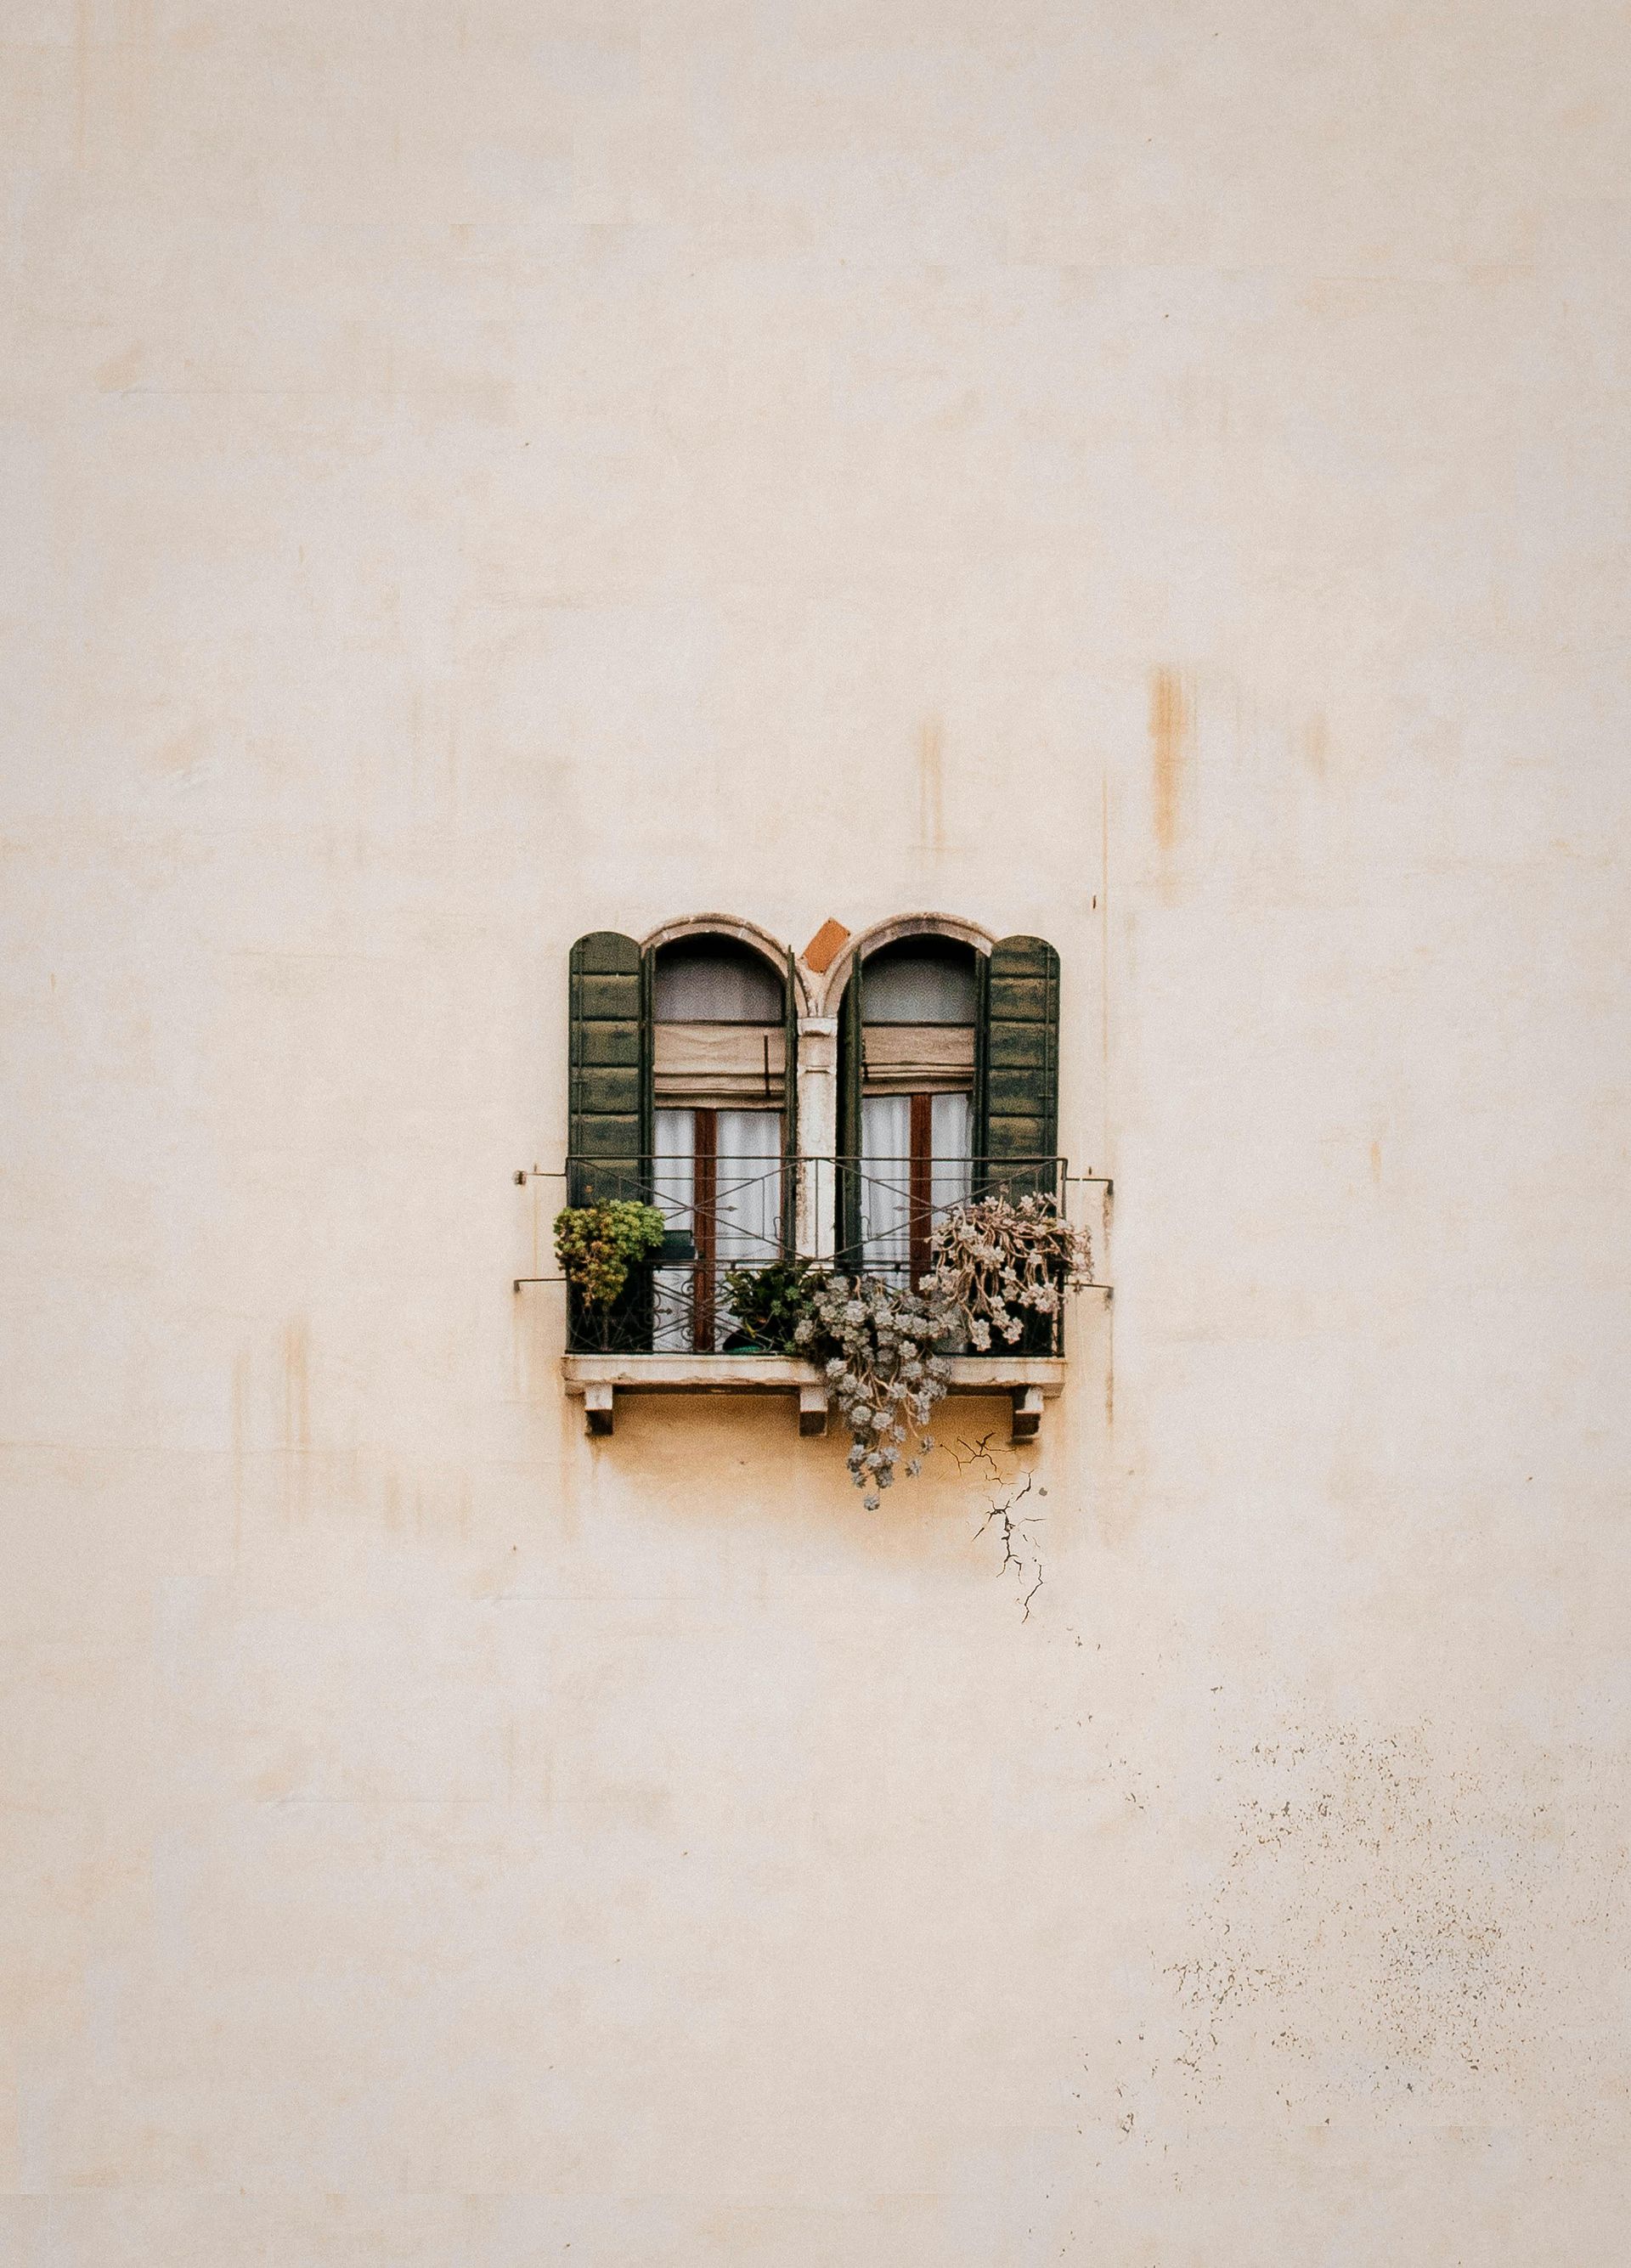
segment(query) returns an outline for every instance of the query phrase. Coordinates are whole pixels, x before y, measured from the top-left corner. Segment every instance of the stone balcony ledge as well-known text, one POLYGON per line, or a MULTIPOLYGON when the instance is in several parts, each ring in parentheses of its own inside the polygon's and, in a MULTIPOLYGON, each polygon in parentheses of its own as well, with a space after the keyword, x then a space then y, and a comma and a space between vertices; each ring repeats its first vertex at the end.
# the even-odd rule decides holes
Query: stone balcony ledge
MULTIPOLYGON (((614 1431, 616 1396, 620 1393, 664 1394, 781 1393, 797 1395, 801 1434, 820 1435, 827 1431, 829 1391, 824 1373, 816 1364, 793 1357, 734 1354, 569 1354, 561 1359, 565 1392, 584 1403, 586 1432, 608 1437, 614 1431)), ((1045 1402, 1060 1394, 1066 1367, 1063 1358, 993 1353, 950 1357, 950 1394, 1010 1397, 1013 1410, 1012 1440, 1017 1443, 1037 1438, 1045 1402)))

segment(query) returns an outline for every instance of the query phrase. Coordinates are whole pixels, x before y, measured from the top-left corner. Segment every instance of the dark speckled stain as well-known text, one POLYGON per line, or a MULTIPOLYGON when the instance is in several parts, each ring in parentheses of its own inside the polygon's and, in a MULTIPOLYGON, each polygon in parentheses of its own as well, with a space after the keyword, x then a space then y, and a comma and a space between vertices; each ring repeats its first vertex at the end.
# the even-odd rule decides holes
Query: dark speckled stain
POLYGON ((1247 1790, 1236 1800, 1229 1859, 1197 1926, 1192 1955, 1168 1968, 1177 1994, 1183 2043, 1176 2057, 1197 2100, 1215 2090, 1248 2036, 1268 2046, 1286 2096, 1418 2095, 1495 2073, 1517 2049, 1529 1987, 1519 1874, 1487 1866, 1492 1843, 1513 1844, 1509 1824, 1493 1815, 1476 1776, 1434 1763, 1421 1729, 1376 1734, 1340 1727, 1258 1743, 1238 1764, 1247 1790))

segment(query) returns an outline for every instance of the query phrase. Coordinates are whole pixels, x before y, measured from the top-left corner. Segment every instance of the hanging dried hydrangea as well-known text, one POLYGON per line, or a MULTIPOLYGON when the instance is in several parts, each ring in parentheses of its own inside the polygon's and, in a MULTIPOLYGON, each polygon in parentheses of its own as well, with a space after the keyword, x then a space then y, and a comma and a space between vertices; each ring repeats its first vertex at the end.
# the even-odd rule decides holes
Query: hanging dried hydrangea
POLYGON ((852 1438, 847 1467, 868 1508, 876 1508, 882 1490, 891 1485, 904 1454, 904 1476, 914 1477, 934 1444, 926 1431, 934 1407, 948 1390, 949 1364, 934 1351, 939 1343, 959 1333, 961 1319, 941 1299, 886 1281, 835 1277, 823 1280, 793 1336, 801 1347, 834 1349, 824 1363, 827 1379, 852 1438))
POLYGON ((1092 1282, 1091 1241, 1088 1230, 1064 1219, 1052 1196, 1029 1195, 1015 1201, 1001 1194, 969 1202, 936 1220, 932 1236, 933 1271, 924 1281, 923 1292, 963 1317, 970 1342, 979 1351, 990 1351, 993 1333, 1012 1346, 1022 1338, 1030 1313, 1049 1317, 1055 1349, 1064 1292, 1092 1282))

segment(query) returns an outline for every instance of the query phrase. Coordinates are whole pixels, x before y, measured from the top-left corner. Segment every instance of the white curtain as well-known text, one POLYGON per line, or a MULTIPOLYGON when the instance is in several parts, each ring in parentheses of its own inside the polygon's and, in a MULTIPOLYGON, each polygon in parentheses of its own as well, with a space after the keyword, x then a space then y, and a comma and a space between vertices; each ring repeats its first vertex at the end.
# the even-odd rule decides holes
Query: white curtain
POLYGON ((860 1218, 864 1268, 870 1273, 904 1276, 910 1262, 910 1195, 911 1096, 904 1094, 863 1095, 861 1106, 862 1169, 860 1218))
MULTIPOLYGON (((931 1102, 932 1156, 931 1192, 935 1218, 968 1198, 971 1193, 973 1122, 971 1094, 935 1094, 931 1102)), ((967 1351, 965 1340, 946 1342, 946 1352, 967 1351)))
POLYGON ((740 1265, 764 1266, 780 1256, 782 1140, 780 1113, 772 1111, 720 1108, 717 1113, 717 1209, 716 1254, 722 1267, 740 1265))
MULTIPOLYGON (((864 1266, 871 1272, 904 1278, 911 1259, 911 1095, 867 1094, 862 1099, 862 1182, 860 1208, 864 1266)), ((934 1214, 967 1198, 971 1188, 972 1109, 969 1093, 935 1094, 930 1099, 929 1199, 934 1214)))
MULTIPOLYGON (((655 1153, 653 1170, 653 1200, 673 1231, 694 1235, 694 1192, 695 1116, 690 1109, 658 1109, 654 1115, 655 1153)), ((654 1270, 653 1351, 690 1352, 692 1349, 693 1271, 689 1265, 654 1270)))
MULTIPOLYGON (((735 1325, 722 1294, 722 1275, 731 1266, 763 1266, 779 1256, 782 1202, 782 1120, 777 1111, 720 1108, 715 1115, 717 1148, 714 1219, 716 1346, 735 1325)), ((672 1229, 696 1238, 696 1112, 689 1108, 665 1108, 654 1112, 655 1156, 653 1171, 653 1199, 672 1229)), ((690 1352, 694 1347, 696 1282, 694 1266, 687 1263, 654 1271, 653 1351, 690 1352)))
POLYGON ((972 1098, 969 1093, 935 1094, 932 1098, 932 1154, 931 1196, 935 1213, 968 1198, 971 1189, 972 1098))

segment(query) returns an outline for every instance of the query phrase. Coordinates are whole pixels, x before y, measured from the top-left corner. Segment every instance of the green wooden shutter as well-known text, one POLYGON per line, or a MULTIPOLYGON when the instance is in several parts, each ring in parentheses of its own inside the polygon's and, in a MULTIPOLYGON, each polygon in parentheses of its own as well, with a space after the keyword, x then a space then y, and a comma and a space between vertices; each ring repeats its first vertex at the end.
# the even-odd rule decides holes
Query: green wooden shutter
POLYGON ((640 1042, 639 1148, 642 1167, 638 1194, 648 1201, 652 1196, 652 1160, 655 1149, 654 1101, 655 1005, 656 952, 652 948, 642 951, 640 981, 640 1042))
POLYGON ((864 1028, 862 998, 862 964, 859 954, 852 961, 848 981, 839 1005, 838 1043, 838 1090, 837 1116, 838 1156, 835 1174, 837 1215, 835 1228, 837 1263, 840 1270, 857 1272, 861 1265, 860 1212, 861 1105, 864 1070, 864 1028))
POLYGON ((1059 957, 1053 947, 1037 937, 1016 936, 998 941, 990 957, 981 1057, 983 1066, 982 1160, 987 1185, 1007 1187, 1014 1193, 1055 1189, 1058 1139, 1059 957))
POLYGON ((616 932, 594 932, 579 939, 572 949, 570 966, 570 1035, 568 1202, 576 1205, 603 1198, 636 1197, 641 1194, 642 1152, 646 1149, 650 1084, 649 983, 639 946, 633 939, 616 932))
POLYGON ((782 1211, 782 1249, 789 1259, 795 1255, 798 1197, 798 1083, 799 1034, 798 995, 793 958, 791 948, 786 953, 784 1009, 785 1047, 784 1060, 782 1211))
POLYGON ((973 1086, 971 1102, 972 1143, 977 1161, 984 1156, 986 1145, 987 1035, 989 1027, 990 960, 986 954, 975 953, 975 1038, 973 1086))

